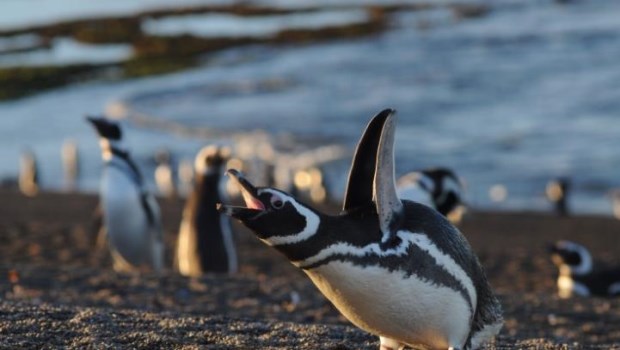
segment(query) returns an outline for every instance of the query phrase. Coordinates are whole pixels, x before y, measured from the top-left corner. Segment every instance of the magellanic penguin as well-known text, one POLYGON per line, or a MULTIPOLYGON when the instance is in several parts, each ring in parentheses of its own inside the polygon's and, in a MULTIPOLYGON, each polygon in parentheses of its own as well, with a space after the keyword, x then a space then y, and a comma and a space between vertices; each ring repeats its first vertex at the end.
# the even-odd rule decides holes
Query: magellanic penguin
POLYGON ((18 182, 19 188, 22 193, 27 196, 32 197, 36 196, 39 191, 39 174, 36 157, 33 152, 29 150, 22 151, 20 158, 20 170, 18 182))
POLYGON ((148 191, 143 178, 137 166, 130 156, 129 152, 123 147, 121 128, 117 123, 104 118, 88 117, 88 119, 96 129, 100 137, 100 145, 105 166, 102 174, 100 190, 100 198, 103 215, 103 223, 106 230, 115 270, 121 272, 129 272, 138 270, 146 266, 157 272, 161 271, 163 267, 163 239, 159 208, 155 199, 148 191))
POLYGON ((458 211, 462 208, 463 200, 463 186, 461 181, 452 170, 445 168, 431 168, 427 169, 408 173, 399 178, 397 182, 397 194, 401 200, 407 200, 417 202, 428 206, 435 209, 443 215, 455 222, 452 218, 459 216, 458 211))
POLYGON ((570 241, 563 240, 557 242, 549 247, 553 263, 558 267, 559 273, 557 281, 558 295, 562 298, 569 298, 573 296, 620 296, 620 268, 594 269, 594 262, 590 253, 587 248, 577 243, 570 241))
POLYGON ((548 183, 546 189, 545 193, 547 198, 551 203, 556 214, 560 216, 566 216, 570 214, 569 209, 568 200, 570 188, 570 180, 565 177, 560 177, 553 180, 548 183))
POLYGON ((78 147, 75 141, 71 140, 67 140, 62 144, 61 155, 64 173, 65 183, 65 188, 68 190, 73 190, 77 187, 80 168, 79 156, 78 147))
POLYGON ((216 205, 222 201, 225 192, 221 181, 224 174, 224 167, 230 155, 229 149, 215 146, 207 146, 198 153, 195 160, 195 185, 187 200, 184 210, 177 243, 176 266, 181 274, 187 276, 199 276, 207 272, 224 272, 233 273, 237 271, 238 267, 237 255, 233 239, 230 218, 218 212, 216 205))
POLYGON ((155 172, 155 180, 159 193, 163 196, 169 198, 176 198, 178 194, 175 179, 175 174, 172 167, 173 159, 170 151, 166 149, 162 149, 156 153, 155 158, 157 165, 155 172))
POLYGON ((336 216, 325 215, 296 200, 286 193, 272 188, 254 187, 243 175, 232 169, 228 173, 240 185, 247 208, 222 205, 220 210, 238 219, 262 240, 282 253, 295 265, 301 268, 321 291, 347 319, 357 326, 380 337, 381 350, 402 349, 406 346, 428 349, 473 349, 490 340, 498 333, 503 323, 501 308, 488 283, 482 267, 463 235, 438 212, 424 205, 398 199, 395 188, 393 143, 394 139, 394 111, 388 108, 375 116, 368 125, 358 145, 351 168, 342 213, 336 216))

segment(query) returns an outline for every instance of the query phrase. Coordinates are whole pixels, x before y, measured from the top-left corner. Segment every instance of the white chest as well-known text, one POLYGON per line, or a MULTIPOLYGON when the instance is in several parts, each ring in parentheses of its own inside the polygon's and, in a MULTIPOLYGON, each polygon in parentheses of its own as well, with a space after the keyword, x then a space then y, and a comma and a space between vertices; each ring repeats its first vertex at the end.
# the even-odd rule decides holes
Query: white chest
POLYGON ((558 294, 560 298, 569 298, 574 295, 585 296, 589 296, 590 294, 588 288, 580 283, 573 280, 571 276, 562 275, 558 277, 557 283, 558 289, 558 294))
POLYGON ((391 338, 410 345, 432 348, 447 348, 455 344, 463 345, 469 333, 471 314, 469 307, 462 295, 453 289, 421 280, 413 276, 406 277, 402 272, 391 272, 380 267, 361 267, 348 262, 334 261, 306 272, 319 289, 336 307, 344 316, 357 326, 373 334, 391 338))
POLYGON ((130 179, 120 170, 114 167, 107 167, 104 171, 101 183, 101 202, 104 214, 104 223, 107 229, 109 239, 114 248, 118 250, 126 259, 135 264, 141 263, 144 258, 144 252, 149 240, 149 227, 147 223, 147 217, 142 206, 140 191, 130 179))

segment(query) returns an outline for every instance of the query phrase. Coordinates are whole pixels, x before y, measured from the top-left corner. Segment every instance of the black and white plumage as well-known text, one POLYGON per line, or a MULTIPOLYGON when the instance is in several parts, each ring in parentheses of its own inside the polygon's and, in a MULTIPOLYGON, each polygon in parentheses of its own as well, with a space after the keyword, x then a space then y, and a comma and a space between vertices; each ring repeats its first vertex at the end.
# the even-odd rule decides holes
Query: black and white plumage
POLYGON ((408 173, 399 178, 397 182, 397 191, 399 198, 423 204, 435 209, 443 215, 447 217, 456 212, 462 204, 463 190, 462 182, 460 180, 452 170, 445 168, 432 168, 408 173))
POLYGON ((235 273, 238 268, 237 254, 232 234, 230 219, 217 210, 216 205, 221 202, 225 194, 222 184, 222 177, 224 173, 224 167, 231 152, 227 149, 215 146, 207 146, 198 153, 195 160, 195 182, 193 190, 189 195, 184 210, 177 244, 176 265, 181 274, 187 276, 199 276, 207 272, 222 272, 235 273))
POLYGON ((107 235, 108 244, 112 255, 115 270, 121 272, 131 272, 146 266, 158 272, 163 269, 163 241, 159 207, 154 197, 148 191, 140 171, 127 150, 123 147, 121 127, 117 123, 104 118, 89 117, 88 121, 95 127, 100 137, 100 143, 103 159, 105 164, 101 180, 100 193, 101 208, 103 212, 103 222, 107 235))
POLYGON ((417 203, 399 200, 396 193, 394 175, 394 111, 389 109, 381 112, 370 121, 358 145, 351 168, 342 213, 336 216, 325 215, 298 201, 286 193, 272 188, 255 188, 245 177, 235 170, 229 170, 229 175, 240 185, 247 208, 222 205, 220 210, 240 220, 267 244, 278 250, 307 274, 318 288, 344 316, 357 326, 380 337, 382 350, 401 349, 406 346, 429 349, 463 349, 476 348, 493 338, 502 326, 501 308, 476 257, 463 235, 436 211, 417 203))
POLYGON ((620 296, 620 267, 604 269, 594 269, 595 265, 591 254, 586 247, 571 241, 563 240, 557 242, 548 248, 553 262, 559 268, 559 273, 557 281, 558 295, 562 298, 569 298, 573 296, 620 296))

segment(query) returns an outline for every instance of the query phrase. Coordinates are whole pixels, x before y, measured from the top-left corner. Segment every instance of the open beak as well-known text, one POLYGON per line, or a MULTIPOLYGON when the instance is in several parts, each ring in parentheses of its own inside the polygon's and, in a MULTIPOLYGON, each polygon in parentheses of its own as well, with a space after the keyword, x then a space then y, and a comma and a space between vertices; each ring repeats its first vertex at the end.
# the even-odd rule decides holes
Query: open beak
POLYGON ((241 191, 242 196, 247 207, 229 206, 231 205, 218 204, 218 210, 223 213, 234 218, 241 220, 254 218, 265 211, 265 206, 258 198, 258 190, 246 179, 242 173, 234 169, 229 169, 226 174, 237 184, 241 191))

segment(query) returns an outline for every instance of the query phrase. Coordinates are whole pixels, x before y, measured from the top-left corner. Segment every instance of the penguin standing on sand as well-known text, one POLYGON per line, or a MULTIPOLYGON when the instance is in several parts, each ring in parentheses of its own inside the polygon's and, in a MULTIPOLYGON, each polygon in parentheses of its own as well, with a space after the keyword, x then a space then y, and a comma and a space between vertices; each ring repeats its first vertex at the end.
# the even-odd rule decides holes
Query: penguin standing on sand
POLYGON ((397 191, 398 195, 401 200, 409 200, 423 204, 435 209, 443 215, 449 217, 456 212, 462 203, 463 186, 460 180, 452 170, 445 168, 433 168, 420 171, 412 172, 400 177, 397 182, 397 191))
POLYGON ((157 164, 155 171, 155 181, 160 194, 167 198, 176 198, 178 194, 175 180, 175 176, 172 165, 173 161, 172 156, 169 150, 163 149, 158 152, 155 156, 155 160, 157 164))
POLYGON ((101 179, 100 196, 101 206, 103 213, 103 223, 107 233, 108 243, 113 259, 114 269, 119 272, 130 272, 145 266, 149 267, 158 273, 163 267, 163 239, 159 208, 155 199, 147 190, 141 173, 122 143, 122 133, 118 123, 102 118, 88 117, 88 121, 95 127, 100 137, 100 144, 103 158, 105 165, 101 179))
POLYGON ((74 190, 78 183, 78 179, 80 167, 78 147, 75 141, 71 140, 67 140, 62 144, 61 154, 63 169, 64 170, 65 188, 68 190, 74 190))
POLYGON ((559 275, 557 280, 558 294, 561 298, 569 298, 575 295, 582 296, 590 296, 594 295, 603 296, 620 296, 620 268, 599 270, 594 270, 594 265, 592 257, 589 251, 583 246, 574 242, 563 240, 555 243, 549 249, 553 263, 559 268, 559 275))
POLYGON ((560 177, 553 180, 548 183, 546 189, 545 193, 547 198, 551 203, 556 214, 560 216, 566 216, 570 215, 569 210, 568 200, 570 188, 570 180, 565 177, 560 177))
POLYGON ((318 288, 348 320, 360 328, 379 336, 382 350, 402 349, 406 346, 429 349, 475 349, 493 338, 499 331, 503 323, 500 304, 492 292, 480 263, 463 235, 440 214, 424 205, 398 199, 395 188, 393 143, 394 139, 394 110, 386 109, 371 120, 358 144, 350 172, 342 213, 337 216, 325 215, 299 202, 286 193, 272 188, 256 188, 236 170, 229 170, 229 174, 240 186, 247 207, 220 206, 220 210, 238 219, 268 245, 273 246, 307 274, 318 288))
POLYGON ((33 152, 29 150, 22 151, 20 158, 20 170, 18 182, 19 188, 22 193, 27 196, 32 197, 36 196, 39 191, 39 174, 36 157, 33 152))
POLYGON ((220 272, 235 273, 238 268, 237 256, 232 234, 230 219, 217 210, 216 205, 222 201, 223 193, 222 178, 224 171, 224 167, 230 155, 230 150, 215 146, 207 146, 198 153, 195 160, 196 181, 193 190, 189 196, 184 209, 177 245, 176 266, 181 274, 187 276, 199 276, 207 272, 220 272))

